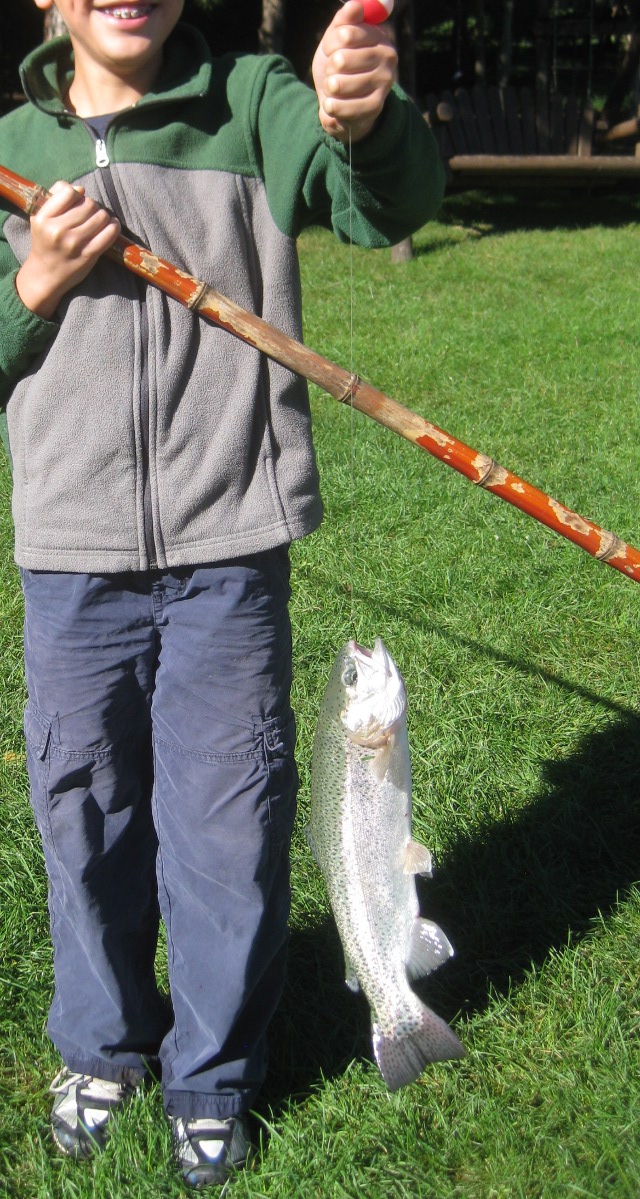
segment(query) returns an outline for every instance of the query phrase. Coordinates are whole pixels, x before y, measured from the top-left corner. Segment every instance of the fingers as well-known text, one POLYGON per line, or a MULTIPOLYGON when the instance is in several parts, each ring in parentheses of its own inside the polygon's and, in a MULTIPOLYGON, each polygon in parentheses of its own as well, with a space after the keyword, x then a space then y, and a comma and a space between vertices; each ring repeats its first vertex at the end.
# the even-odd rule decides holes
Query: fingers
POLYGON ((379 116, 397 74, 397 56, 388 33, 383 27, 362 24, 363 10, 359 0, 349 0, 335 16, 317 49, 313 67, 314 81, 318 95, 320 120, 326 131, 344 141, 350 133, 356 139, 366 135, 379 116))
POLYGON ((395 60, 396 56, 392 44, 390 35, 384 27, 364 24, 362 18, 363 10, 359 0, 350 0, 338 12, 324 34, 319 47, 326 60, 330 60, 333 54, 342 50, 349 51, 368 50, 370 58, 380 54, 389 56, 395 60))
POLYGON ((32 230, 35 241, 67 257, 72 258, 90 249, 91 254, 101 252, 96 245, 107 248, 116 238, 120 230, 119 222, 110 213, 84 194, 84 189, 59 180, 53 186, 46 202, 32 220, 32 230))
POLYGON ((363 5, 357 0, 348 0, 337 11, 329 27, 329 30, 336 28, 343 25, 358 24, 362 24, 364 17, 363 5))
POLYGON ((377 86, 384 86, 389 80, 393 81, 395 62, 395 52, 391 47, 389 54, 379 52, 381 47, 362 47, 356 52, 342 47, 333 53, 327 61, 325 76, 325 91, 329 94, 347 98, 363 94, 377 86))
POLYGON ((16 278, 17 290, 26 306, 46 319, 52 316, 63 296, 86 277, 101 255, 106 252, 118 237, 120 230, 119 221, 85 194, 81 186, 76 187, 58 180, 42 206, 31 218, 31 249, 16 278))

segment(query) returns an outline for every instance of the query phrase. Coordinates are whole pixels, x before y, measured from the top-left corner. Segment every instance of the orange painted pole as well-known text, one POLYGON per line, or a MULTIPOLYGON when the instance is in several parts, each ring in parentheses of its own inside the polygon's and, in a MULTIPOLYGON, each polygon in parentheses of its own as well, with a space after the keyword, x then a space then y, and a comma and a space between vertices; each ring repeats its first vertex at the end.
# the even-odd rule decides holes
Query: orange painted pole
MULTIPOLYGON (((631 579, 640 582, 640 551, 598 525, 577 514, 535 487, 384 394, 358 377, 304 346, 192 276, 125 237, 120 236, 108 254, 128 269, 199 314, 320 387, 339 401, 347 403, 434 456, 474 483, 493 493, 631 579)), ((0 194, 28 215, 38 210, 47 198, 47 191, 0 166, 0 194)))

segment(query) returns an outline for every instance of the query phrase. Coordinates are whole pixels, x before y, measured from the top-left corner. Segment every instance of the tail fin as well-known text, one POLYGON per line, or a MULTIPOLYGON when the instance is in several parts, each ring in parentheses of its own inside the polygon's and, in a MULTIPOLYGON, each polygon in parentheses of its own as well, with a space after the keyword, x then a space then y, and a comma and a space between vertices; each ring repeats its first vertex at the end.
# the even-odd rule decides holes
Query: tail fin
POLYGON ((465 1049, 452 1029, 426 1005, 422 1005, 421 1022, 417 1028, 386 1033, 377 1024, 373 1025, 373 1048, 377 1064, 389 1090, 395 1091, 412 1082, 419 1076, 428 1063, 465 1057, 465 1049))

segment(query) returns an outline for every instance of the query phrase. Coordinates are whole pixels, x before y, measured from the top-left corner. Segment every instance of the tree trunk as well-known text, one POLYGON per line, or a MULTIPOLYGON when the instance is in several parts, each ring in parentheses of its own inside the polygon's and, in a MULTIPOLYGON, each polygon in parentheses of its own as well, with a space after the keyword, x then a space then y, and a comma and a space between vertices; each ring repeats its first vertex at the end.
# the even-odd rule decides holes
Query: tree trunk
POLYGON ((504 8, 502 41, 499 58, 499 68, 498 85, 502 90, 508 86, 511 73, 512 61, 513 27, 513 20, 515 0, 505 0, 504 8))
POLYGON ((539 91, 548 92, 551 84, 551 60, 549 38, 549 0, 538 0, 538 19, 536 23, 536 87, 539 91))
POLYGON ((262 52, 282 54, 284 47, 285 8, 286 0, 262 0, 262 20, 259 32, 259 43, 262 52))
MULTIPOLYGON (((398 58, 398 73, 399 81, 404 90, 415 100, 416 96, 415 32, 414 0, 404 0, 396 5, 394 28, 398 58)), ((414 256, 413 239, 409 237, 391 248, 391 261, 395 264, 410 261, 414 256)))
POLYGON ((414 8, 414 0, 398 0, 395 11, 395 36, 398 55, 398 73, 399 81, 404 90, 415 100, 417 92, 416 75, 415 15, 414 8))
POLYGON ((604 114, 609 123, 614 123, 620 115, 621 106, 630 91, 634 91, 634 102, 638 104, 638 71, 640 63, 640 6, 637 2, 629 6, 636 26, 630 36, 622 64, 614 78, 604 106, 604 114))
POLYGON ((65 24, 57 9, 54 5, 46 12, 44 22, 44 41, 48 41, 55 37, 63 35, 67 32, 65 24))
POLYGON ((390 255, 392 264, 397 265, 411 260, 415 257, 415 253, 413 243, 413 238, 410 236, 401 242, 391 247, 390 255))
POLYGON ((474 79, 477 84, 484 85, 486 81, 486 26, 485 5, 484 0, 476 0, 476 29, 474 41, 475 45, 474 79))

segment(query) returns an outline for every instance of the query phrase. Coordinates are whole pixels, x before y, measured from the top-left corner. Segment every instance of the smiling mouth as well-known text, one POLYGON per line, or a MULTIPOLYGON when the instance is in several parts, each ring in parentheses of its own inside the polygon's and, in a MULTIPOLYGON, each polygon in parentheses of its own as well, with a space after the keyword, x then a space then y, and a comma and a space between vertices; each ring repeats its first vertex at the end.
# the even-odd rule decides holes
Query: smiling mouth
POLYGON ((99 11, 108 18, 115 20, 122 21, 140 20, 146 17, 152 12, 154 5, 150 4, 142 4, 138 5, 117 5, 101 8, 99 11))

